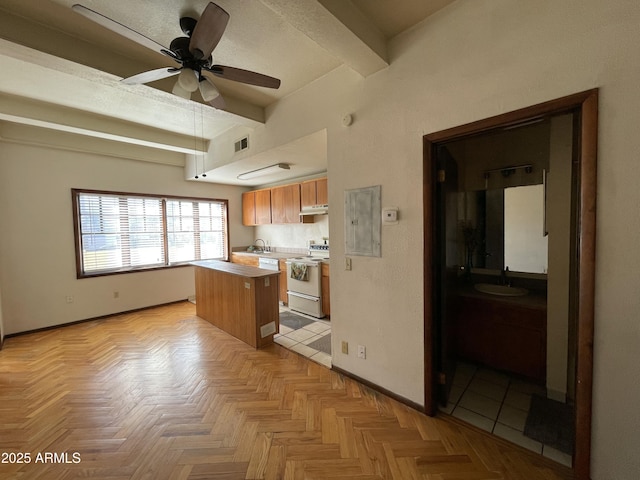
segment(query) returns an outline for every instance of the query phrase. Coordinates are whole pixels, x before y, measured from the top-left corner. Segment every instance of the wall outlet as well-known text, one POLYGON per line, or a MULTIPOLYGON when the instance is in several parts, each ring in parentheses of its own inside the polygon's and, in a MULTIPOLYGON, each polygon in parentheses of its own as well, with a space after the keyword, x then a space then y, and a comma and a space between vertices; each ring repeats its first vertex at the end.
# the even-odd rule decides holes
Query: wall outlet
POLYGON ((119 291, 114 291, 113 294, 113 298, 115 299, 119 298, 119 291))
POLYGON ((366 359, 366 347, 362 345, 358 345, 358 352, 357 354, 358 358, 365 359, 366 359))
POLYGON ((346 341, 342 341, 341 344, 341 349, 343 354, 348 354, 348 342, 346 341))
POLYGON ((70 295, 69 295, 65 297, 66 303, 68 303, 69 304, 74 302, 74 297, 70 295))
POLYGON ((351 258, 346 257, 345 260, 345 270, 349 271, 352 270, 352 263, 351 258))

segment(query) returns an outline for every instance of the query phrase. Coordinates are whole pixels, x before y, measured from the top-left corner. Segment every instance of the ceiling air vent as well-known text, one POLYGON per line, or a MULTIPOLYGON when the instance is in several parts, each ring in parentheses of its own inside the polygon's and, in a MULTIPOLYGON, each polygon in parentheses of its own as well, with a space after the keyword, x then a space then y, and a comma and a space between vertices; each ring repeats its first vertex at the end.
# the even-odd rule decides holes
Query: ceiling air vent
POLYGON ((248 149, 248 136, 246 136, 235 142, 234 148, 234 152, 237 153, 244 150, 248 149))

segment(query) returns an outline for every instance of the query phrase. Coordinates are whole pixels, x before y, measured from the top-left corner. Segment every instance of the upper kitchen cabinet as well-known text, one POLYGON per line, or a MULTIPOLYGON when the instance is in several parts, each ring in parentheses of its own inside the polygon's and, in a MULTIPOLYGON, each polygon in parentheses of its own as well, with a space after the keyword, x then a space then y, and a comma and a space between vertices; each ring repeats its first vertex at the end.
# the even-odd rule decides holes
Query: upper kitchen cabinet
POLYGON ((269 189, 246 192, 242 194, 242 213, 243 225, 250 226, 256 225, 271 224, 271 192, 269 189))
POLYGON ((306 181, 300 184, 301 194, 301 207, 309 207, 317 205, 328 205, 328 195, 327 178, 322 178, 306 181))
POLYGON ((271 188, 271 220, 273 224, 301 223, 300 208, 300 184, 293 184, 280 186, 271 188))

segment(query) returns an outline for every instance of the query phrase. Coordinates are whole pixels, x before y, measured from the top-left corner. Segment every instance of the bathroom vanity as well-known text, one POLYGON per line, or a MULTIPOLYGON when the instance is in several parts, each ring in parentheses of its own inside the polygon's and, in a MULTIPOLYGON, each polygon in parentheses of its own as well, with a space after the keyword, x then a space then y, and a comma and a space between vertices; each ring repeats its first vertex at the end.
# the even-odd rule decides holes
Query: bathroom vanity
POLYGON ((457 290, 455 334, 457 354, 459 358, 478 363, 500 370, 524 376, 531 380, 544 385, 546 380, 546 297, 542 294, 530 293, 524 296, 498 296, 480 292, 469 286, 457 290))

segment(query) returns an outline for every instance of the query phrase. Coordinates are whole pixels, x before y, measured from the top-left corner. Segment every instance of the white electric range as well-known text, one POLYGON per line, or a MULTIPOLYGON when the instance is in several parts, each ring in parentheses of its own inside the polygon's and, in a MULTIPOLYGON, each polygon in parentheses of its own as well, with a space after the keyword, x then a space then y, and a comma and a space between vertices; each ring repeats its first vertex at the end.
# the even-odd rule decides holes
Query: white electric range
POLYGON ((287 267, 288 305, 290 309, 313 316, 317 318, 323 318, 325 315, 322 310, 321 266, 321 262, 329 259, 329 245, 325 244, 313 244, 309 246, 309 255, 305 256, 300 256, 287 259, 286 263, 287 267))

